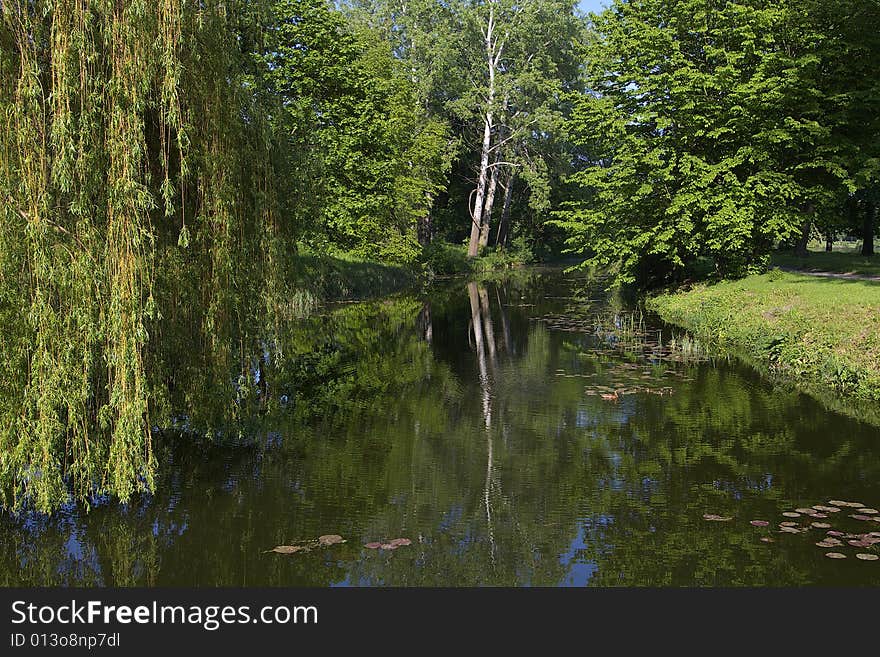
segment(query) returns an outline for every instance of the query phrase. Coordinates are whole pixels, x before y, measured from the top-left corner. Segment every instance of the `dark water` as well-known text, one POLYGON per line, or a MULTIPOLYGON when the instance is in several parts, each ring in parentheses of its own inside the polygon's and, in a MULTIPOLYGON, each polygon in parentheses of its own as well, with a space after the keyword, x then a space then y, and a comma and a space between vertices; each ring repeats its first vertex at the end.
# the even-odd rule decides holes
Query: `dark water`
MULTIPOLYGON (((100 503, 88 514, 71 508, 56 516, 0 520, 0 583, 7 585, 236 585, 323 586, 370 585, 619 585, 684 586, 775 585, 879 585, 880 562, 856 560, 856 553, 880 554, 880 545, 863 547, 817 548, 827 528, 779 534, 778 522, 823 522, 848 534, 880 533, 880 522, 853 519, 848 506, 826 518, 784 518, 781 512, 842 499, 880 508, 880 429, 828 411, 809 398, 774 385, 735 363, 702 360, 700 350, 676 333, 605 300, 587 281, 534 271, 501 283, 439 285, 428 294, 339 306, 285 329, 262 357, 254 394, 272 402, 252 418, 239 411, 237 433, 226 426, 221 442, 168 430, 156 433, 161 470, 155 495, 124 506, 100 503), (273 547, 325 535, 340 534, 348 542, 288 556, 265 552, 273 547), (365 549, 363 543, 409 537, 413 544, 392 551, 365 549), (704 513, 730 517, 730 522, 705 521, 704 513), (750 525, 755 518, 772 522, 768 529, 750 525), (842 561, 824 557, 831 550, 847 555, 842 561)), ((188 399, 210 407, 209 391, 187 392, 188 399)))

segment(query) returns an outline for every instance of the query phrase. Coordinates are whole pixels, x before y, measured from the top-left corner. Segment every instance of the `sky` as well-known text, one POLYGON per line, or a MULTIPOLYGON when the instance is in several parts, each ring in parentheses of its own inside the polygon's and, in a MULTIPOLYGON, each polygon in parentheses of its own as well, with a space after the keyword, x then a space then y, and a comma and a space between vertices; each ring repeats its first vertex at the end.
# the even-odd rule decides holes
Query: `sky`
POLYGON ((598 11, 602 9, 607 3, 608 5, 608 0, 580 0, 579 7, 584 11, 598 11))

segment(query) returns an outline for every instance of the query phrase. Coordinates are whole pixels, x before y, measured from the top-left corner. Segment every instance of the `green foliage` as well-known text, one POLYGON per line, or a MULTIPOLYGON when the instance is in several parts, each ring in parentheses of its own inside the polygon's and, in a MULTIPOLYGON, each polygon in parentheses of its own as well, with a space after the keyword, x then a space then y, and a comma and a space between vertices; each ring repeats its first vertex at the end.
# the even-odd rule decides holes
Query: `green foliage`
POLYGON ((423 267, 430 277, 437 276, 444 276, 470 272, 473 264, 467 257, 467 246, 462 244, 451 244, 442 240, 434 240, 423 248, 420 260, 423 267))
POLYGON ((5 507, 53 510, 72 493, 78 501, 104 492, 124 500, 152 487, 156 464, 150 431, 151 420, 163 416, 165 394, 149 345, 162 341, 162 319, 186 317, 195 341, 216 346, 224 341, 222 327, 242 328, 244 321, 269 306, 277 289, 269 275, 279 269, 279 241, 286 229, 277 220, 278 197, 273 185, 280 160, 267 117, 274 105, 257 91, 253 54, 228 44, 253 41, 263 7, 259 4, 216 2, 107 3, 93 2, 3 2, 0 32, 0 195, 0 297, 3 400, 0 404, 0 499, 5 507))
POLYGON ((281 122, 295 150, 308 154, 309 162, 299 170, 298 183, 306 189, 314 216, 303 219, 306 238, 320 248, 334 247, 367 258, 407 262, 417 254, 416 221, 429 211, 434 194, 444 188, 448 157, 446 126, 441 121, 424 119, 413 88, 385 40, 368 29, 356 29, 326 0, 280 0, 273 5, 274 21, 265 56, 268 81, 283 100, 285 115, 281 122))
MULTIPOLYGON (((865 166, 856 153, 864 139, 853 131, 853 107, 876 90, 876 76, 861 66, 842 89, 827 73, 829 68, 845 67, 845 51, 828 45, 840 42, 838 27, 851 21, 876 21, 876 11, 848 2, 830 23, 827 3, 795 0, 716 2, 711 0, 643 1, 619 0, 594 20, 592 38, 585 51, 588 93, 573 97, 575 107, 569 128, 582 151, 583 168, 571 178, 582 195, 555 219, 569 232, 569 248, 591 256, 592 264, 617 267, 619 281, 649 283, 677 277, 697 257, 711 257, 720 276, 739 276, 761 268, 774 243, 800 233, 804 224, 846 195, 865 166)), ((876 36, 860 44, 876 54, 876 36)))

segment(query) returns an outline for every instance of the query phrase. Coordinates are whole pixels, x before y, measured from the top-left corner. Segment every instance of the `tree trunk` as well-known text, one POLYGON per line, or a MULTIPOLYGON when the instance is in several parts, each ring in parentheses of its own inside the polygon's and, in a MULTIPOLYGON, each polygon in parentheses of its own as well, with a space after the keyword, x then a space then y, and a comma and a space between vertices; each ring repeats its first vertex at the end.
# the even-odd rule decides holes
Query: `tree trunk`
POLYGON ((862 230, 863 243, 861 253, 862 256, 874 256, 874 236, 877 207, 875 202, 866 202, 864 212, 862 230))
POLYGON ((500 156, 496 156, 495 164, 493 165, 486 196, 484 211, 482 217, 482 223, 480 232, 479 243, 480 249, 485 248, 488 244, 490 231, 491 219, 494 203, 495 194, 497 187, 499 172, 498 174, 499 166, 498 164, 500 156))
POLYGON ((507 242, 509 230, 510 213, 512 200, 513 185, 515 177, 515 173, 510 173, 505 188, 505 192, 503 208, 501 217, 496 235, 496 246, 505 246, 507 242))
POLYGON ((490 111, 485 118, 480 167, 476 192, 476 197, 471 214, 472 223, 468 250, 467 255, 469 259, 477 256, 479 252, 479 244, 482 222, 482 215, 487 184, 487 176, 489 161, 489 153, 491 145, 492 115, 490 111))
POLYGON ((826 243, 825 252, 833 252, 834 235, 830 232, 826 234, 826 243))
MULTIPOLYGON (((812 228, 812 218, 807 218, 802 227, 801 233, 795 247, 795 254, 799 257, 808 257, 808 252, 807 248, 809 241, 812 228)), ((810 204, 804 213, 811 217, 812 215, 812 207, 810 204)))
POLYGON ((430 244, 432 237, 432 223, 430 210, 427 210, 423 216, 418 219, 417 236, 419 244, 423 246, 430 244))
POLYGON ((487 92, 486 109, 484 116, 484 127, 481 151, 481 156, 477 187, 475 191, 476 196, 471 215, 472 222, 467 256, 474 259, 479 253, 480 240, 487 183, 493 126, 493 114, 492 109, 495 98, 495 73, 503 44, 499 45, 494 35, 495 24, 494 7, 494 2, 490 8, 487 26, 484 35, 489 81, 487 92))

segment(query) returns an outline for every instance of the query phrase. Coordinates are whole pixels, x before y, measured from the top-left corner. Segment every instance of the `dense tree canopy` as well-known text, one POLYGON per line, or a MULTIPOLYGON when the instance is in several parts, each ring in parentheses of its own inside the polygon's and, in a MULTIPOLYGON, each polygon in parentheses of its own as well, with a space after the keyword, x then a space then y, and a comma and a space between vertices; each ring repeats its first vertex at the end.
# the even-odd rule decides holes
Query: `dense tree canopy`
POLYGON ((591 256, 595 264, 618 267, 622 281, 648 280, 683 274, 704 258, 720 275, 741 274, 763 266, 766 255, 776 243, 807 232, 815 218, 837 212, 848 195, 875 184, 877 115, 865 109, 876 106, 878 6, 799 0, 756 1, 680 0, 619 0, 594 20, 590 41, 583 54, 587 67, 586 92, 577 98, 571 129, 580 148, 581 171, 572 178, 582 194, 559 219, 570 232, 570 246, 591 256))

